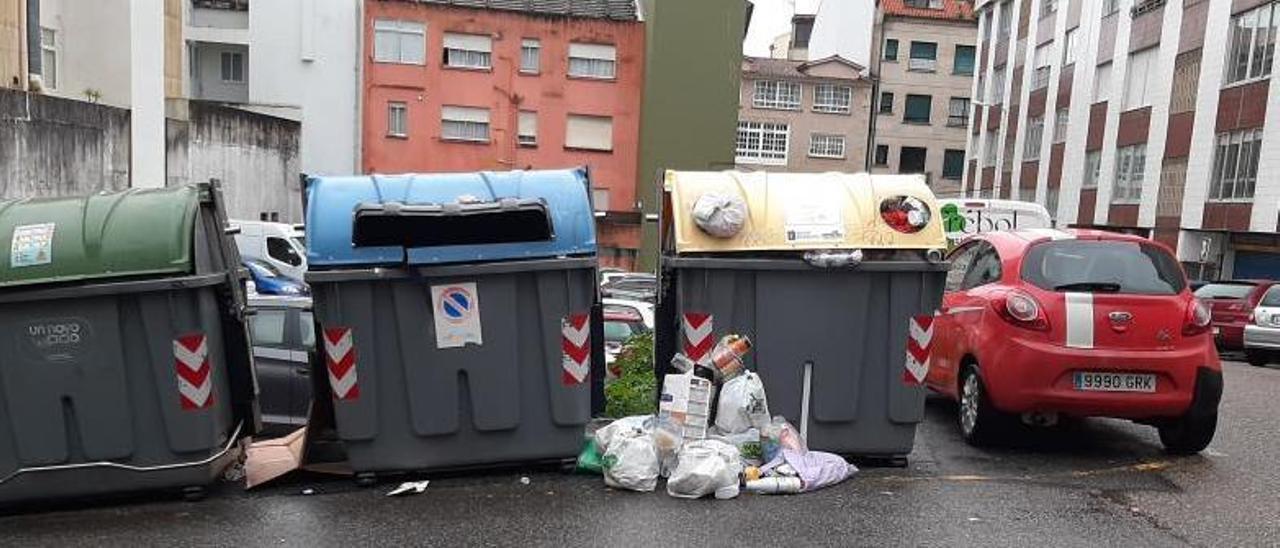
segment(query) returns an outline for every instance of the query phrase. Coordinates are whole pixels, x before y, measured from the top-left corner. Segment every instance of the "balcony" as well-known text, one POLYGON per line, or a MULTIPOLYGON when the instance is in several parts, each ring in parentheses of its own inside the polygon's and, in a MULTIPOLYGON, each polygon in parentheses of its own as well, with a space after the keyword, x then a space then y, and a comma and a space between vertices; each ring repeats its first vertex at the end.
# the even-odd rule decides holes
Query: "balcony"
POLYGON ((937 63, 936 59, 914 58, 910 58, 908 64, 908 71, 927 72, 935 72, 937 63))
POLYGON ((188 28, 199 29, 226 29, 247 30, 249 26, 249 0, 192 0, 188 28))

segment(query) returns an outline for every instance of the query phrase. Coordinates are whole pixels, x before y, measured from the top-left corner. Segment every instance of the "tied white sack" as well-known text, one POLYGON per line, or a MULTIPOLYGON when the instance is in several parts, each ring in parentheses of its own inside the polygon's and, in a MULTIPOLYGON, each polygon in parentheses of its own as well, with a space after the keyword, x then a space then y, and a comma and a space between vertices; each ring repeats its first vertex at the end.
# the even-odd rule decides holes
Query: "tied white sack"
POLYGON ((738 234, 745 224, 747 212, 747 204, 741 197, 714 193, 708 193, 700 196, 695 202, 692 209, 692 216, 697 226, 709 235, 720 238, 730 238, 738 234))
POLYGON ((611 487, 644 492, 649 492, 655 489, 660 471, 658 453, 651 434, 633 429, 620 432, 614 435, 603 457, 603 475, 605 484, 611 487))
POLYGON ((765 390, 762 382, 758 375, 753 372, 748 372, 726 382, 721 389, 715 424, 720 431, 730 435, 744 433, 753 428, 763 430, 771 421, 765 390))
POLYGON ((714 494, 717 499, 727 499, 737 497, 739 490, 739 475, 743 472, 738 448, 721 441, 708 439, 685 442, 678 453, 678 463, 668 479, 667 486, 668 494, 673 497, 695 499, 714 494))
POLYGON ((607 451, 614 437, 620 433, 628 431, 638 431, 644 433, 650 433, 653 428, 653 415, 640 415, 621 418, 613 421, 608 424, 597 429, 594 435, 598 450, 603 454, 607 451))

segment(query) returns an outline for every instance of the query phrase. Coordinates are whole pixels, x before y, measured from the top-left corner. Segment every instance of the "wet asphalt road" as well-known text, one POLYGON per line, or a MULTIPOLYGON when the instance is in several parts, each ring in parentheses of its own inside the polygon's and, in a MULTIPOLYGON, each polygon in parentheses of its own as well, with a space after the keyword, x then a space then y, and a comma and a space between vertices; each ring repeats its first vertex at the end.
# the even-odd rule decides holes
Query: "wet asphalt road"
POLYGON ((1218 434, 1210 449, 1199 456, 1172 458, 1163 454, 1154 429, 1120 421, 1090 420, 1055 429, 1022 432, 1017 442, 1004 448, 978 450, 963 444, 954 426, 954 408, 932 399, 908 469, 867 469, 841 486, 815 493, 785 497, 744 496, 730 501, 672 499, 663 492, 641 494, 606 490, 598 477, 568 476, 549 471, 517 471, 435 479, 423 495, 392 499, 383 496, 392 484, 362 490, 346 479, 304 475, 250 494, 223 484, 203 502, 133 499, 108 505, 64 507, 0 517, 0 546, 138 545, 225 546, 410 545, 781 546, 785 545, 940 546, 947 545, 1050 546, 1280 546, 1280 403, 1280 368, 1260 369, 1231 362, 1226 369, 1226 389, 1218 434))

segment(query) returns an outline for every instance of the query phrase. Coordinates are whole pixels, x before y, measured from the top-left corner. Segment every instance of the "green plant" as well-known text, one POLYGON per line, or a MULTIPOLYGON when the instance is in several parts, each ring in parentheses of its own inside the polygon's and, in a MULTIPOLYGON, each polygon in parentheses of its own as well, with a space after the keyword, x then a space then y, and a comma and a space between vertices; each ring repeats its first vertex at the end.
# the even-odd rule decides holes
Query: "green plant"
POLYGON ((653 360, 653 333, 645 333, 633 337, 626 342, 614 365, 620 370, 619 377, 605 387, 606 405, 606 415, 615 418, 637 415, 653 414, 655 410, 655 398, 656 384, 653 360))

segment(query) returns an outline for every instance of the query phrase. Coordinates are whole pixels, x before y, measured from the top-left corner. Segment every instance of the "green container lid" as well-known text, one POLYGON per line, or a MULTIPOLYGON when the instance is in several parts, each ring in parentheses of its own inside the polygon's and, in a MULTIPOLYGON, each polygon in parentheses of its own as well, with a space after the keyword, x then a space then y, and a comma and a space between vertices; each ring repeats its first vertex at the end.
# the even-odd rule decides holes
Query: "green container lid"
POLYGON ((200 194, 199 188, 193 185, 159 189, 133 190, 80 197, 0 201, 0 287, 8 287, 137 276, 188 273, 192 271, 194 229, 200 194))

